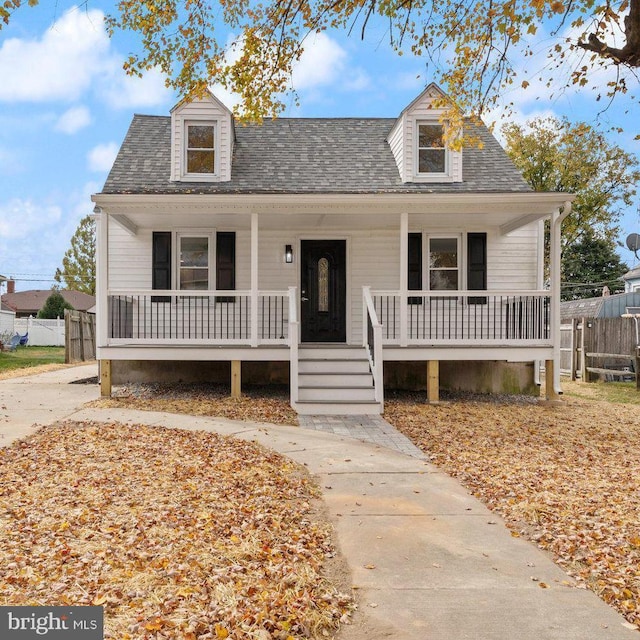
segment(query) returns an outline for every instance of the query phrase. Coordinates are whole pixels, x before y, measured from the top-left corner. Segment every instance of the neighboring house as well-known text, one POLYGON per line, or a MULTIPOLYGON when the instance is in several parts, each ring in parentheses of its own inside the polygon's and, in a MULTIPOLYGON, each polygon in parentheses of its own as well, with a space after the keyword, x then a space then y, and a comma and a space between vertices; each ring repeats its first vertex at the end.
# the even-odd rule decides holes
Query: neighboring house
POLYGON ((549 397, 559 390, 559 340, 560 222, 570 209, 570 194, 533 192, 485 126, 467 124, 482 143, 459 151, 444 148, 440 112, 433 104, 444 95, 432 84, 396 118, 285 118, 237 126, 230 111, 213 96, 176 105, 169 117, 135 116, 101 193, 94 195, 97 230, 97 336, 106 394, 112 382, 136 379, 214 380, 231 374, 232 381, 289 380, 292 406, 302 413, 374 413, 382 411, 385 385, 428 385, 429 400, 437 400, 438 385, 481 390, 530 390, 534 384, 534 361, 547 361, 549 397), (543 289, 543 220, 551 220, 552 290, 543 289))
POLYGON ((605 296, 567 301, 561 302, 561 321, 567 322, 573 319, 590 318, 616 318, 628 313, 636 314, 640 312, 640 290, 634 292, 622 293, 605 296))
POLYGON ((625 292, 640 292, 640 265, 638 265, 632 269, 622 276, 625 283, 625 292))
POLYGON ((10 335, 15 333, 14 324, 16 315, 14 309, 10 306, 2 301, 0 304, 0 339, 5 335, 10 335))
MULTIPOLYGON (((15 311, 17 319, 32 316, 36 316, 52 292, 50 289, 40 290, 32 290, 15 292, 11 286, 8 293, 2 295, 2 302, 12 307, 15 311)), ((95 296, 76 291, 66 290, 60 290, 61 295, 73 308, 81 311, 85 311, 89 308, 95 305, 95 296)))

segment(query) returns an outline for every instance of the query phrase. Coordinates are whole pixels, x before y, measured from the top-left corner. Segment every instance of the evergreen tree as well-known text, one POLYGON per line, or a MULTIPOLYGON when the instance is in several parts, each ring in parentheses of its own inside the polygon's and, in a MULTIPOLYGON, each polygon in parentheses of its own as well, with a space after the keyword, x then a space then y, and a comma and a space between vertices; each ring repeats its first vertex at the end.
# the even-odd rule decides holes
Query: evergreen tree
POLYGON ((65 283, 67 289, 86 293, 91 295, 95 295, 96 268, 95 263, 95 222, 88 214, 80 222, 71 240, 71 245, 64 255, 62 262, 62 269, 57 269, 54 278, 57 283, 65 283))
POLYGON ((628 270, 628 266, 622 262, 615 250, 615 245, 609 240, 597 237, 592 231, 587 231, 580 241, 567 247, 564 252, 562 262, 562 300, 571 300, 585 298, 598 297, 602 295, 604 286, 608 287, 611 294, 624 291, 624 283, 620 277, 628 270))
POLYGON ((60 317, 60 318, 64 317, 64 309, 73 309, 72 305, 65 301, 60 291, 54 288, 49 296, 46 300, 42 308, 38 313, 38 318, 45 319, 54 319, 60 317))

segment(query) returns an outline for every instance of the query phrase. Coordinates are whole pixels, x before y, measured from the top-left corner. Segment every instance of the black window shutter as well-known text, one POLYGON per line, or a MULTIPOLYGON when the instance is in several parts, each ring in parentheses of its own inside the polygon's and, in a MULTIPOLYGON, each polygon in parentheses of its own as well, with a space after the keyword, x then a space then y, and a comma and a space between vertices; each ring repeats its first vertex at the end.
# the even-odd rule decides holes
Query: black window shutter
MULTIPOLYGON (((235 232, 218 232, 216 235, 216 290, 233 290, 236 288, 235 279, 235 259, 236 237, 235 232)), ((235 297, 218 297, 217 300, 221 302, 235 302, 235 297)))
MULTIPOLYGON (((467 286, 468 290, 487 290, 487 233, 467 233, 467 286)), ((468 301, 471 304, 487 304, 487 297, 470 297, 468 301)))
MULTIPOLYGON (((152 247, 152 289, 171 290, 171 244, 172 236, 171 232, 153 232, 152 247)), ((170 296, 153 296, 151 302, 170 302, 170 296)))
MULTIPOLYGON (((408 233, 408 290, 422 290, 422 233, 408 233)), ((423 298, 417 297, 408 297, 408 304, 421 304, 423 298)))

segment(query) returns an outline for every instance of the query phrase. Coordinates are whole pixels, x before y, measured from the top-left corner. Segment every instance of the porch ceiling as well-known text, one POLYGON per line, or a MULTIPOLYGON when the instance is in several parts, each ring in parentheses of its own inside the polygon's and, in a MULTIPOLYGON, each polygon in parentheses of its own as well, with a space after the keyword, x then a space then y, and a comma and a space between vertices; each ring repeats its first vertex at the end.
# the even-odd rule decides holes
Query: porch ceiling
POLYGON ((401 212, 408 212, 410 226, 427 226, 433 229, 476 226, 499 228, 501 233, 507 233, 532 222, 546 218, 572 197, 565 194, 531 193, 402 195, 392 194, 354 194, 322 196, 199 196, 97 195, 92 198, 101 210, 111 215, 114 221, 136 234, 138 229, 156 229, 161 226, 179 228, 205 228, 213 226, 221 227, 250 228, 252 213, 259 214, 259 228, 268 229, 292 228, 309 230, 320 229, 361 229, 366 215, 366 225, 375 228, 399 228, 401 212))

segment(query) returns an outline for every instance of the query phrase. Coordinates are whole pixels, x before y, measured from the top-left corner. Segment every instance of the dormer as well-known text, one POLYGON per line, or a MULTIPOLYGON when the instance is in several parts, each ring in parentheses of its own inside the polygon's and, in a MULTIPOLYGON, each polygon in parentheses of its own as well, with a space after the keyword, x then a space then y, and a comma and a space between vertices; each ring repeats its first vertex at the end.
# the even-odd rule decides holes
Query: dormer
POLYGON ((196 182, 223 182, 231 180, 231 163, 234 139, 233 115, 230 110, 211 93, 207 93, 204 97, 190 101, 183 100, 171 110, 171 144, 172 150, 171 181, 196 182))
POLYGON ((446 108, 442 103, 447 97, 436 84, 431 83, 400 115, 387 138, 396 162, 403 183, 447 183, 462 182, 462 151, 455 151, 445 145, 443 132, 448 122, 441 120, 446 108))

